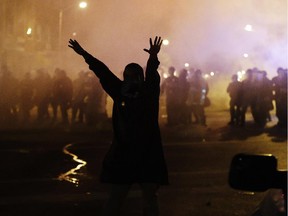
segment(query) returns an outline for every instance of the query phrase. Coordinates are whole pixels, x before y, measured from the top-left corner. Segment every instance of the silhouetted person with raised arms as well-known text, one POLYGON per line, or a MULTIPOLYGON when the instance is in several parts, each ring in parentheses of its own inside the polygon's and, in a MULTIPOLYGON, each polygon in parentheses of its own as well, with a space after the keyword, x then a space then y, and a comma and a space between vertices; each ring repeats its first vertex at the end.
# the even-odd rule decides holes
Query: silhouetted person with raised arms
POLYGON ((112 116, 114 135, 112 144, 103 162, 102 172, 100 177, 102 182, 112 184, 110 197, 102 215, 119 215, 120 209, 125 198, 130 188, 133 183, 139 183, 143 193, 144 216, 152 215, 154 216, 159 215, 157 200, 157 192, 160 185, 168 184, 168 175, 162 147, 161 137, 158 122, 159 101, 160 87, 160 77, 157 71, 160 62, 158 60, 157 55, 160 50, 162 42, 161 37, 156 37, 153 43, 150 38, 150 49, 144 49, 150 56, 148 60, 145 75, 141 66, 135 63, 131 63, 126 66, 123 74, 124 80, 122 81, 110 71, 110 70, 105 64, 88 53, 82 48, 76 40, 69 40, 70 46, 75 52, 84 57, 89 67, 96 75, 100 80, 101 84, 104 89, 113 99, 113 112, 112 116))

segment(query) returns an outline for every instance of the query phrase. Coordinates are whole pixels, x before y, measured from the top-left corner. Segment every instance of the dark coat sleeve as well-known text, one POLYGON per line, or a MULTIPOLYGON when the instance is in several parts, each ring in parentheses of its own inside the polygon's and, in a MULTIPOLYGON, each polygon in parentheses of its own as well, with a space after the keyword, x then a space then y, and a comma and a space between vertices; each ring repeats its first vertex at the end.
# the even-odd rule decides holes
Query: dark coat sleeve
POLYGON ((108 67, 102 62, 94 57, 90 54, 86 52, 83 55, 84 58, 87 64, 89 65, 89 69, 91 69, 99 79, 102 86, 105 91, 114 99, 119 95, 119 91, 121 87, 121 81, 116 75, 112 73, 108 67))
POLYGON ((157 57, 151 57, 150 55, 150 57, 148 60, 146 69, 145 74, 145 81, 147 85, 151 90, 156 90, 154 89, 160 90, 160 76, 157 70, 160 63, 157 57))
POLYGON ((157 70, 158 67, 160 63, 157 57, 150 57, 148 60, 146 69, 145 74, 146 95, 148 100, 147 103, 147 113, 149 113, 150 118, 148 118, 151 122, 147 124, 150 125, 154 125, 155 127, 151 127, 150 129, 154 130, 155 128, 158 128, 158 124, 159 106, 160 85, 160 76, 157 70))

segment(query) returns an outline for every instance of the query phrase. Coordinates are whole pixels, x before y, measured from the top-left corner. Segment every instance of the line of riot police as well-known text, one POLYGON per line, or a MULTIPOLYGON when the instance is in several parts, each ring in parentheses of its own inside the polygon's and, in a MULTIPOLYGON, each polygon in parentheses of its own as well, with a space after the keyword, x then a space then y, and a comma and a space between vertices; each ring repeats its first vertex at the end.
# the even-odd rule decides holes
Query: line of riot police
MULTIPOLYGON (((1 127, 20 125, 29 125, 32 123, 53 125, 56 124, 82 123, 90 125, 94 125, 99 122, 107 120, 106 105, 106 100, 107 96, 102 89, 98 80, 90 71, 80 71, 77 78, 73 80, 68 76, 65 70, 56 68, 52 77, 45 69, 38 69, 35 73, 33 79, 31 73, 27 72, 21 80, 16 79, 7 67, 2 67, 0 73, 0 121, 1 127), (31 110, 35 110, 35 116, 31 116, 31 110)), ((230 120, 229 125, 240 126, 244 127, 246 123, 246 114, 250 109, 255 122, 259 127, 264 127, 267 121, 271 121, 270 111, 276 108, 277 126, 283 128, 287 128, 287 69, 278 68, 277 75, 270 80, 267 77, 267 73, 256 68, 246 70, 246 78, 240 82, 236 74, 232 76, 232 80, 227 87, 227 92, 230 97, 230 120), (274 107, 272 101, 275 100, 274 107)), ((205 107, 210 106, 210 101, 208 97, 209 87, 207 81, 203 78, 201 70, 188 71, 184 68, 179 72, 179 76, 175 76, 176 69, 173 66, 168 69, 169 76, 163 80, 161 87, 161 91, 166 101, 167 126, 175 126, 181 124, 197 124, 206 126, 206 122, 205 107)))
POLYGON ((38 69, 35 73, 33 78, 30 72, 25 73, 23 78, 20 80, 14 77, 12 72, 6 67, 2 66, 0 73, 0 120, 1 128, 5 127, 26 126, 35 123, 38 125, 50 125, 61 124, 66 125, 72 123, 84 123, 90 125, 94 125, 98 122, 106 119, 106 95, 102 89, 98 80, 91 71, 86 72, 81 71, 76 79, 72 80, 67 74, 65 70, 56 68, 52 77, 45 69, 38 69), (35 114, 33 117, 31 113, 35 114), (35 112, 30 111, 35 110, 35 112))
POLYGON ((283 128, 287 128, 287 69, 278 68, 277 72, 277 76, 273 77, 271 80, 267 78, 267 72, 256 68, 252 69, 248 69, 246 72, 246 78, 240 82, 236 74, 232 76, 232 80, 229 84, 227 88, 227 92, 230 97, 230 120, 229 125, 236 125, 244 127, 246 123, 246 115, 249 108, 250 108, 255 124, 260 127, 264 127, 266 125, 267 121, 271 121, 270 111, 274 109, 273 100, 275 101, 276 109, 276 114, 278 121, 277 126, 283 128))
POLYGON ((207 81, 203 78, 201 70, 189 71, 188 75, 188 70, 184 69, 181 70, 178 77, 175 74, 175 68, 171 66, 168 70, 169 75, 163 82, 161 86, 161 92, 165 93, 166 103, 167 122, 167 126, 176 126, 180 124, 192 124, 190 123, 206 126, 206 122, 205 107, 210 106, 210 101, 207 96, 209 91, 209 87, 207 81), (192 122, 193 117, 195 120, 192 122))

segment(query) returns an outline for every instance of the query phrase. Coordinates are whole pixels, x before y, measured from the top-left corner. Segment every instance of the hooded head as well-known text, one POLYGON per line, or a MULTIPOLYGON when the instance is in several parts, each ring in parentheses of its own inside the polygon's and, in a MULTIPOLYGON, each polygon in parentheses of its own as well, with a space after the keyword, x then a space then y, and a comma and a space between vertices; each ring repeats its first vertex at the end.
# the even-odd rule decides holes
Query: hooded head
POLYGON ((126 96, 130 96, 134 97, 134 96, 138 95, 141 90, 141 87, 144 81, 144 72, 142 67, 138 64, 134 63, 129 63, 125 68, 123 74, 124 80, 122 88, 122 94, 126 96))
POLYGON ((143 69, 139 64, 133 63, 129 63, 125 68, 124 73, 123 71, 124 82, 143 82, 144 80, 144 74, 143 69))

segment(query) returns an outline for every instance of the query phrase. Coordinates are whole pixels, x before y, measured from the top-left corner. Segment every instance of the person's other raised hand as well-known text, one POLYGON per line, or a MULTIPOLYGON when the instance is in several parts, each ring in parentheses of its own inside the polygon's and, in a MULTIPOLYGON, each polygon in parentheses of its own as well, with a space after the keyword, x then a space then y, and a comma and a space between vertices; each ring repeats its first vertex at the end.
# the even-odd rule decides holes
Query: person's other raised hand
POLYGON ((154 40, 154 41, 153 43, 151 37, 150 40, 150 49, 148 50, 149 49, 145 49, 143 50, 147 52, 151 55, 157 55, 159 52, 161 48, 162 43, 163 39, 162 41, 161 37, 156 36, 154 40))
POLYGON ((68 46, 74 50, 77 54, 82 55, 85 51, 76 40, 74 40, 70 39, 69 42, 68 46))

